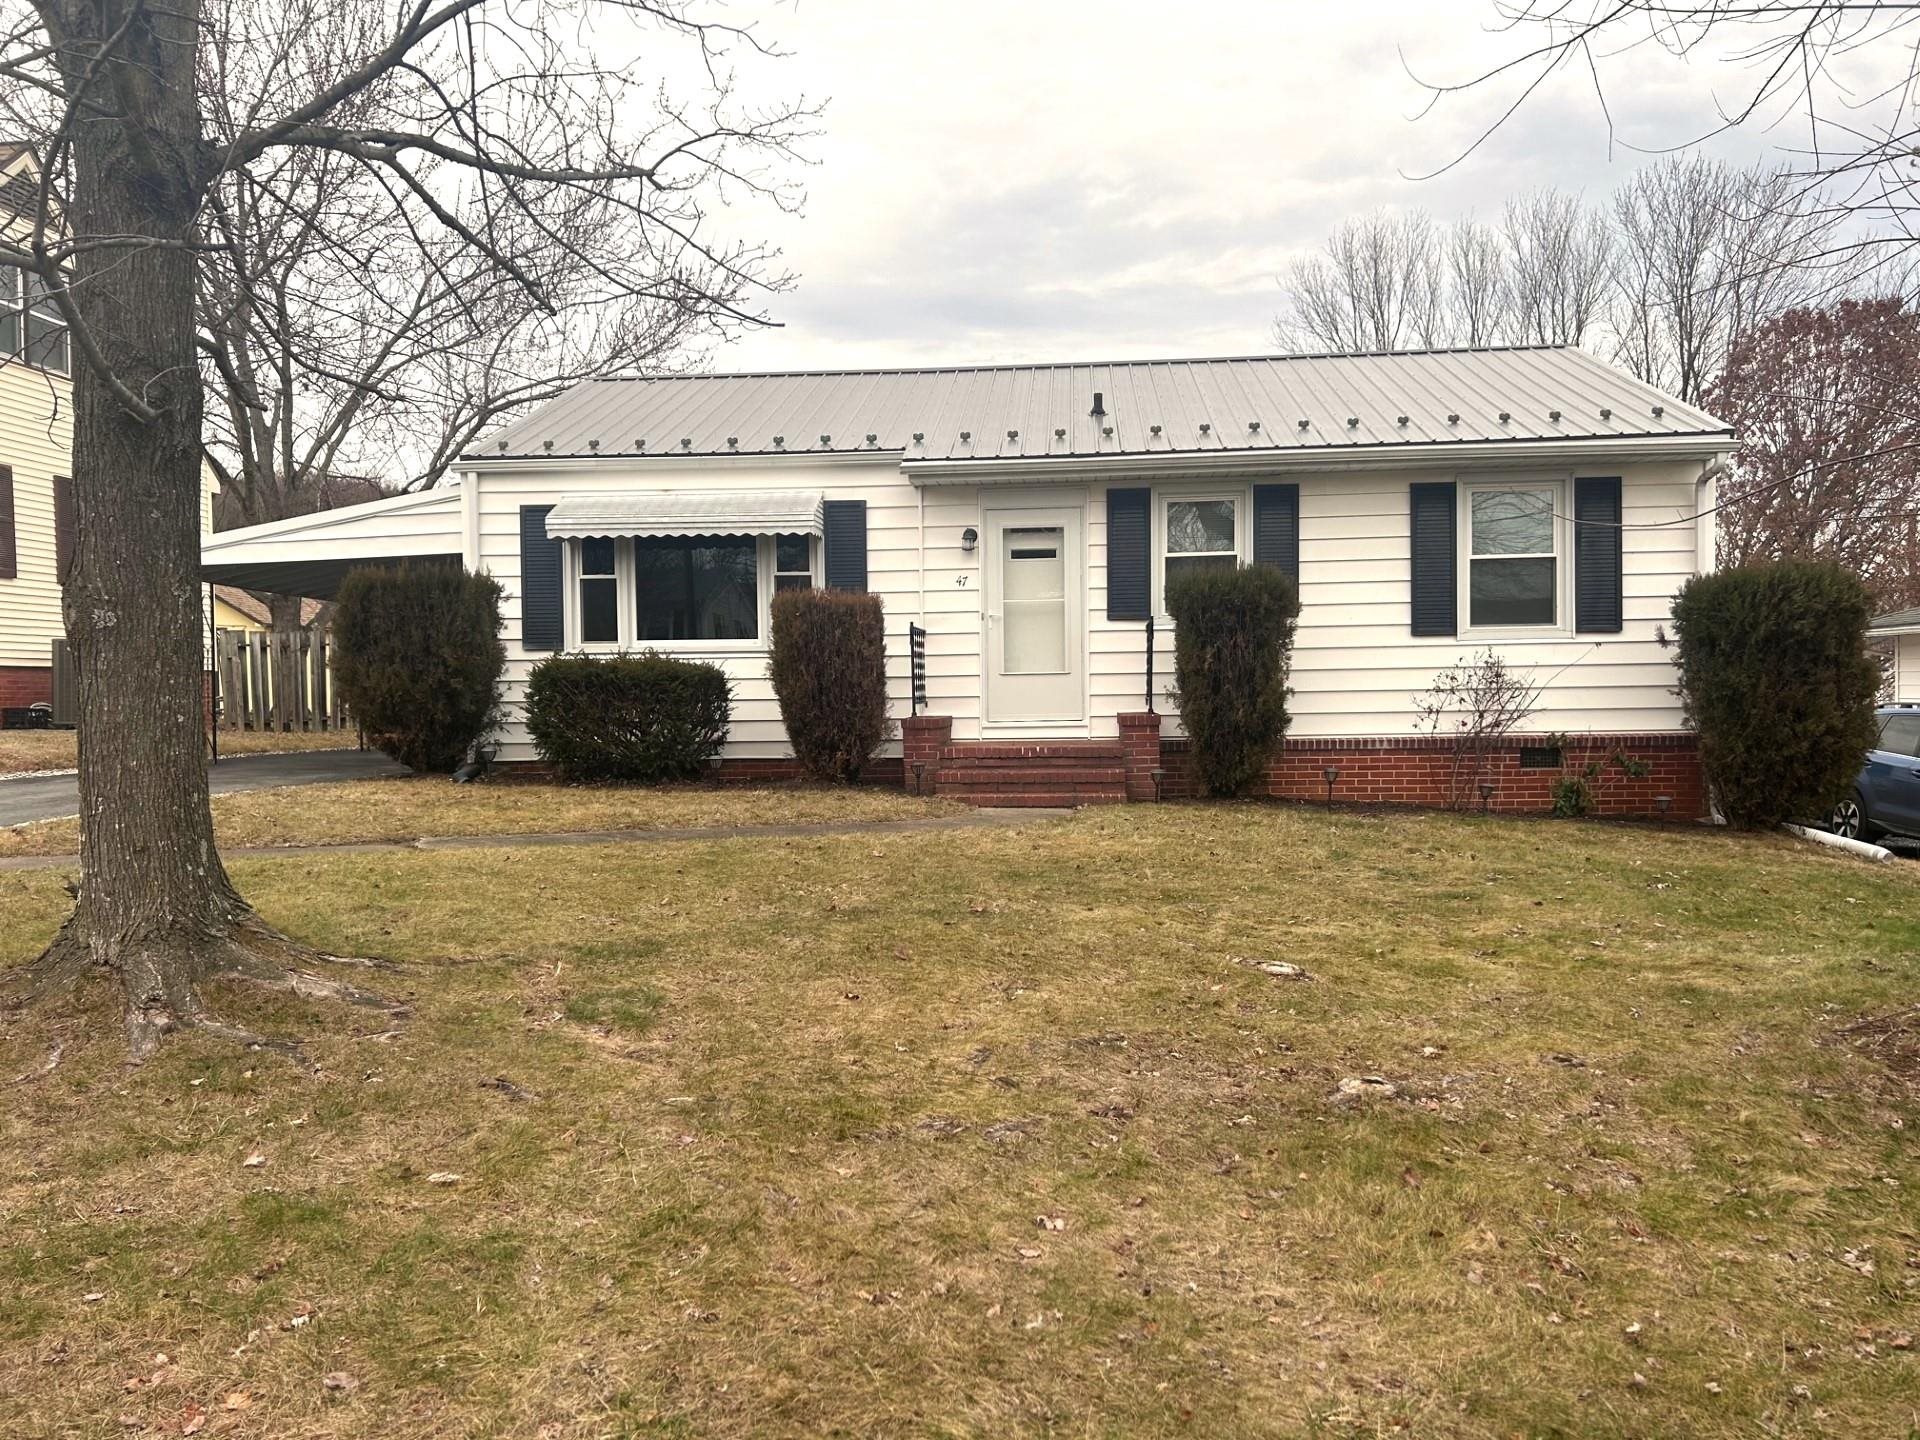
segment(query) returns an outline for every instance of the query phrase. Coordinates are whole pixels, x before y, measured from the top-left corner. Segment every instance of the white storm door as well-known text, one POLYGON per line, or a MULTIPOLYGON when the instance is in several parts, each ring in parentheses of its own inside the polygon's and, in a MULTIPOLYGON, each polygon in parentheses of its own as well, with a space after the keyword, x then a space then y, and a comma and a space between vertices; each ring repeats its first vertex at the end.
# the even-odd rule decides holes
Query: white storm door
POLYGON ((991 724, 1085 720, 1081 511, 1063 508, 990 510, 985 513, 986 718, 991 724))

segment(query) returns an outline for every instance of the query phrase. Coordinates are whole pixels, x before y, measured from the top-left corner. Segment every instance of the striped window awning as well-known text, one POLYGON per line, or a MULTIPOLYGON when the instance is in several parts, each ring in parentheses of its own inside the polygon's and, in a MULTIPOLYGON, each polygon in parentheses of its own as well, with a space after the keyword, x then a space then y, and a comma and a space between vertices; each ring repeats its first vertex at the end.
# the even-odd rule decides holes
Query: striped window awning
POLYGON ((814 491, 762 490, 754 491, 655 491, 563 496, 546 516, 546 533, 551 540, 595 537, 822 534, 824 523, 823 494, 814 491))

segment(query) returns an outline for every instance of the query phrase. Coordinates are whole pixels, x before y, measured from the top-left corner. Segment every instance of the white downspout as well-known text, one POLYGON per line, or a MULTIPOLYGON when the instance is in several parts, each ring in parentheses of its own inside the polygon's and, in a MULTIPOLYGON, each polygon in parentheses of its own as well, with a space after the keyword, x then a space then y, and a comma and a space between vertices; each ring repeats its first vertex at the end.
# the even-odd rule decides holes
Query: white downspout
POLYGON ((1720 478, 1731 474, 1731 466, 1724 456, 1704 466, 1696 482, 1695 526, 1696 532, 1696 553, 1695 572, 1702 575, 1712 573, 1717 566, 1717 483, 1720 478))

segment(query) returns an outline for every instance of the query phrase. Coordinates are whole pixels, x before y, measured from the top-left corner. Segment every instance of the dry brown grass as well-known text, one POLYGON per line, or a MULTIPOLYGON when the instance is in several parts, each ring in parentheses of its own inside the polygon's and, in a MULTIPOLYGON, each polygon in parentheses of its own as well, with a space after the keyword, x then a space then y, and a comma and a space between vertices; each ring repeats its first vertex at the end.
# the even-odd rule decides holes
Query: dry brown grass
MULTIPOLYGON (((7 730, 0 730, 0 775, 71 769, 77 764, 76 732, 69 730, 7 730)), ((357 740, 354 732, 263 732, 222 730, 219 739, 221 755, 255 754, 354 748, 357 740)))
MULTIPOLYGON (((455 785, 444 777, 412 777, 290 787, 215 796, 212 802, 217 840, 222 847, 317 845, 378 841, 408 841, 425 837, 801 824, 820 822, 853 823, 966 813, 956 802, 916 799, 897 790, 786 785, 755 787, 698 786, 597 788, 522 783, 455 785)), ((78 821, 66 819, 0 829, 0 855, 70 855, 78 849, 78 821)))
MULTIPOLYGON (((209 1434, 273 1437, 993 1435, 1905 1435, 1916 1425, 1918 1300, 1913 1097, 1834 1033, 1847 1020, 1910 1003, 1920 982, 1920 880, 1775 839, 1462 818, 1135 806, 1007 831, 249 861, 235 871, 272 920, 328 950, 393 956, 418 1018, 399 1036, 356 1034, 355 1016, 231 997, 248 1021, 312 1035, 318 1075, 191 1038, 127 1073, 107 996, 0 1028, 0 1080, 64 1059, 0 1106, 0 1386, 9 1436, 174 1435, 203 1406, 209 1434), (1401 1098, 1334 1102, 1339 1080, 1377 1072, 1401 1098), (1279 980, 1244 962, 1298 962, 1314 980, 1279 980)), ((34 954, 68 903, 57 874, 0 874, 0 966, 34 954)))

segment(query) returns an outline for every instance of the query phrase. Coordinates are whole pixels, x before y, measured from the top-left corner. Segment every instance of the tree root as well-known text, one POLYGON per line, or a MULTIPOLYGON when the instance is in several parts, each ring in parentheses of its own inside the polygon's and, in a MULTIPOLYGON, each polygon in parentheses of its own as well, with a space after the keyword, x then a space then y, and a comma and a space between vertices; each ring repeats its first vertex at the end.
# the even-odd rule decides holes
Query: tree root
MULTIPOLYGON (((386 996, 322 974, 315 966, 338 965, 393 971, 391 962, 359 957, 339 957, 304 946, 264 923, 251 909, 236 901, 215 923, 191 928, 173 926, 167 933, 109 937, 82 935, 78 911, 0 1001, 0 1009, 17 1009, 73 990, 90 974, 103 969, 121 981, 125 994, 124 1024, 130 1063, 139 1064, 152 1055, 166 1035, 193 1030, 236 1045, 279 1053, 310 1070, 315 1067, 296 1039, 262 1034, 224 1020, 207 1005, 202 988, 210 981, 237 982, 309 1000, 328 1001, 378 1011, 391 1023, 409 1019, 412 1008, 386 996)), ((45 1070, 58 1063, 59 1049, 45 1070)))
POLYGON ((37 1068, 14 1077, 9 1083, 9 1087, 18 1087, 38 1081, 53 1073, 63 1057, 66 1048, 64 1041, 54 1041, 47 1060, 37 1068))

